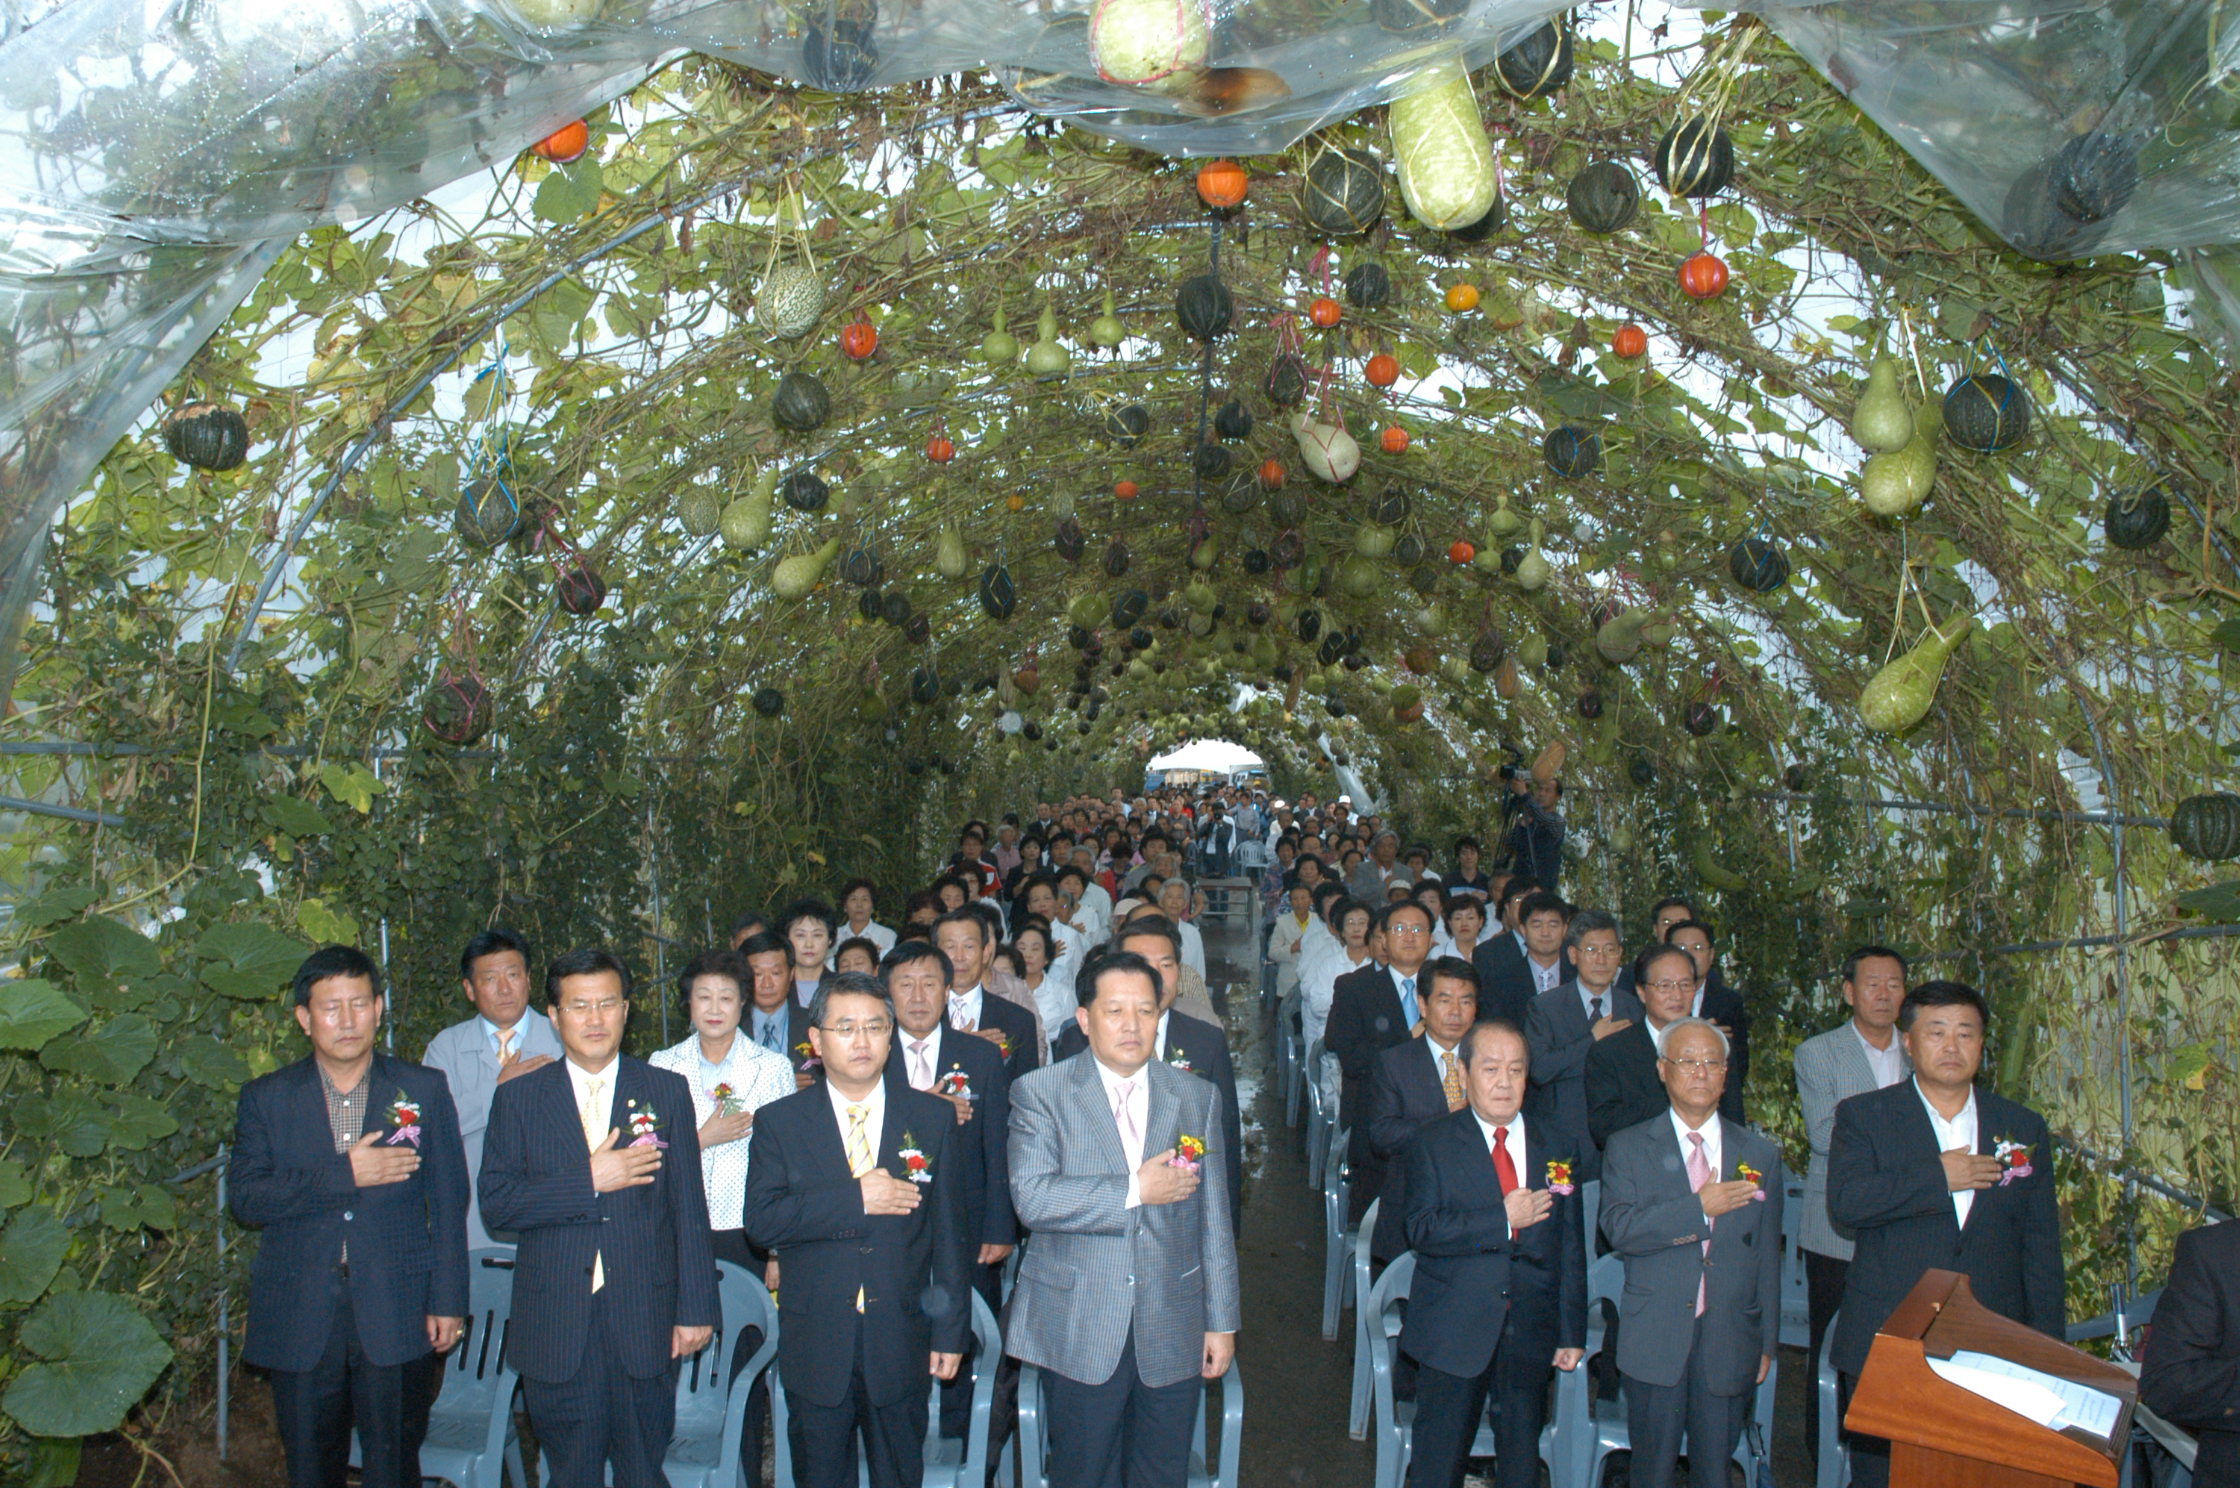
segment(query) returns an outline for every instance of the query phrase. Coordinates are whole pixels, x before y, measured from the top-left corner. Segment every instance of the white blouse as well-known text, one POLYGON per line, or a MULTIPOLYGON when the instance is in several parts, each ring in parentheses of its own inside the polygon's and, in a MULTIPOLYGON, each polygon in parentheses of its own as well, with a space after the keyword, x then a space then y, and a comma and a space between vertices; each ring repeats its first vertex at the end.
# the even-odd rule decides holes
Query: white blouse
MULTIPOLYGON (((694 1118, 689 1128, 672 1136, 672 1140, 697 1140, 698 1128, 714 1115, 713 1088, 728 1084, 734 1110, 754 1111, 798 1088, 790 1060, 753 1042, 743 1030, 735 1035, 726 1058, 707 1079, 697 1032, 689 1033, 683 1041, 652 1054, 649 1064, 681 1074, 692 1091, 694 1118)), ((742 1228, 744 1188, 748 1171, 752 1131, 744 1138, 701 1149, 701 1163, 711 1230, 729 1230, 742 1228)))

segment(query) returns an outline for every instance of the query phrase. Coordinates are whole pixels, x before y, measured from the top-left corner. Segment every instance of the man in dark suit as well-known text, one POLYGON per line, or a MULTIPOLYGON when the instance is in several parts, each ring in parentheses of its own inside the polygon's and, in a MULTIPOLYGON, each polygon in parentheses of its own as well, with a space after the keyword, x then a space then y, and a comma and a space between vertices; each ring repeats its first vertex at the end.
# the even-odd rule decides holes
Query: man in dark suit
POLYGON ((1521 1113, 1529 1084, 1526 1039, 1512 1024, 1481 1021, 1462 1040, 1467 1107, 1423 1126, 1406 1150, 1405 1235, 1417 1265, 1399 1348, 1418 1365, 1410 1488, 1456 1488, 1490 1394, 1496 1404, 1494 1488, 1536 1488, 1550 1364, 1567 1371, 1578 1367, 1584 1349, 1586 1302, 1583 1208, 1575 1152, 1521 1113))
MULTIPOLYGON (((1112 948, 1140 956, 1160 977, 1160 1014, 1154 1045, 1161 1063, 1208 1080, 1220 1091, 1226 1150, 1235 1159, 1224 1164, 1224 1180, 1228 1190, 1228 1210, 1233 1228, 1241 1225, 1241 1121, 1234 1065, 1224 1032, 1217 1027, 1176 1009, 1181 983, 1180 936, 1175 924, 1163 916, 1145 915, 1128 922, 1112 948)), ((1061 1061, 1082 1053, 1090 1046, 1078 1021, 1056 1041, 1057 1056, 1061 1061)))
POLYGON ((807 1009, 792 996, 792 949, 774 933, 766 930, 749 935, 738 947, 752 974, 751 1005, 742 1019, 740 1033, 752 1042, 786 1057, 794 1068, 797 1088, 806 1087, 814 1078, 809 1045, 807 1009))
POLYGON ((1003 1056, 1007 1074, 1012 1081, 1045 1062, 1035 1014, 993 991, 984 984, 996 944, 985 920, 969 907, 944 914, 936 921, 932 940, 952 964, 948 1012, 949 1027, 958 1033, 977 1036, 995 1045, 1003 1056))
POLYGON ((2197 1228, 2179 1235, 2168 1281, 2155 1310, 2140 1382, 2139 1402, 2173 1424, 2195 1433, 2198 1444, 2194 1477, 2196 1488, 2240 1488, 2240 1225, 2228 1222, 2197 1228))
MULTIPOLYGON (((1838 1105, 1829 1158, 1828 1205, 1833 1223, 1857 1233, 1831 1353, 1841 1375, 1846 1405, 1877 1331, 1929 1268, 1966 1273, 1977 1301, 1993 1311, 2059 1339, 2064 1329, 2064 1269, 2050 1138, 2040 1115, 1973 1084, 1981 1065, 1988 1008, 1980 992, 1959 982, 1930 981, 1909 990, 1899 1022, 1915 1078, 1890 1087, 1853 1096, 1838 1105)), ((1853 1488, 1885 1488, 1889 1480, 1889 1443, 1879 1438, 1853 1436, 1853 1488)))
POLYGON ((1669 1103, 1665 1111, 1611 1135, 1604 1154, 1601 1225, 1613 1250, 1624 1257, 1626 1277, 1615 1349, 1625 1381, 1633 1482, 1641 1488, 1671 1488, 1684 1439, 1692 1484, 1724 1484, 1754 1393, 1772 1366, 1779 1332, 1783 1185, 1779 1151, 1771 1141, 1720 1115, 1718 1107, 1730 1057, 1727 1038, 1717 1026, 1699 1018, 1681 1018, 1666 1029, 1657 1066, 1669 1103))
POLYGON ((1383 964, 1369 964, 1336 979, 1324 1036, 1325 1050, 1339 1061, 1342 1077, 1339 1122, 1349 1127, 1350 1221, 1357 1221, 1383 1188, 1383 1163, 1372 1146, 1369 1078, 1379 1054, 1419 1036, 1423 1030, 1422 995, 1428 991, 1420 975, 1430 955, 1433 926, 1429 909, 1412 899, 1384 905, 1377 913, 1370 946, 1383 964))
POLYGON ((1689 1016, 1699 987, 1694 960, 1681 948, 1666 946, 1653 949, 1641 962, 1641 1018, 1589 1048, 1583 1073, 1589 1137, 1599 1150, 1617 1132, 1663 1113, 1671 1103, 1659 1066, 1665 1029, 1689 1016))
POLYGON ((1599 1176, 1599 1149, 1590 1130, 1585 1072, 1590 1051, 1640 1022, 1644 1012, 1636 997, 1616 990, 1615 981, 1622 955, 1615 918, 1598 910, 1580 910, 1572 918, 1566 934, 1577 969, 1576 977, 1535 998, 1524 1027, 1531 1053, 1531 1078, 1546 1122, 1578 1156, 1582 1182, 1599 1176))
POLYGON ((705 1347, 720 1319, 716 1275, 690 1088, 681 1076, 620 1053, 632 984, 627 967, 605 950, 580 949, 556 958, 545 972, 546 1007, 567 1057, 497 1088, 478 1191, 486 1225, 519 1233, 508 1356, 522 1377, 525 1399, 553 1488, 601 1488, 611 1465, 614 1488, 659 1488, 673 1422, 677 1361, 705 1347))
POLYGON ((1469 963, 1457 957, 1441 957, 1428 962, 1420 979, 1429 989, 1422 1001, 1424 1032, 1420 1037, 1381 1051, 1373 1065, 1367 1104, 1371 1149, 1385 1170, 1379 1210, 1372 1241, 1372 1260, 1381 1264, 1405 1251, 1405 1148, 1420 1128, 1463 1107, 1467 1101, 1459 1044, 1476 1019, 1476 973, 1469 963))
MULTIPOLYGON (((994 1315, 1001 1310, 1001 1268, 1018 1241, 1008 1177, 1009 1082, 1000 1053, 989 1042, 946 1029, 945 1016, 951 973, 947 958, 927 942, 905 940, 883 959, 878 976, 893 1006, 896 1028, 885 1072, 890 1082, 947 1099, 956 1111, 952 1170, 959 1181, 959 1238, 966 1255, 966 1272, 994 1315)), ((970 1372, 962 1371, 943 1390, 942 1434, 960 1438, 967 1428, 971 1397, 970 1372)))
POLYGON ((1667 932, 1678 923, 1700 919, 1693 905, 1683 897, 1669 896, 1656 902, 1651 909, 1650 939, 1640 954, 1620 972, 1617 983, 1619 988, 1630 993, 1636 992, 1640 959, 1650 950, 1665 943, 1667 932))
MULTIPOLYGON (((1535 992, 1535 980, 1527 963, 1526 941, 1517 917, 1524 901, 1539 891, 1530 878, 1508 876, 1489 908, 1490 919, 1472 958, 1479 977, 1481 1013, 1487 1018, 1502 1018, 1523 1027, 1535 992)), ((1558 980, 1569 979, 1568 957, 1562 955, 1558 934, 1559 954, 1565 964, 1558 980)))
POLYGON ((230 1177, 230 1205, 237 1220, 264 1229, 252 1271, 244 1362, 267 1369, 291 1488, 342 1488, 352 1430, 361 1438, 363 1488, 416 1488, 439 1355, 457 1343, 467 1309, 465 1220, 468 1186, 460 1129, 446 1082, 439 1072, 374 1051, 384 1006, 379 969, 361 951, 333 945, 306 958, 294 978, 295 1017, 313 1047, 311 1056, 249 1083, 240 1091, 230 1177))
POLYGON ((1727 1036, 1730 1047, 1727 1081, 1720 1100, 1721 1115, 1737 1124, 1745 1124, 1744 1097, 1750 1058, 1749 1018, 1741 994, 1722 980, 1711 926, 1698 918, 1672 924, 1665 932, 1664 943, 1688 952, 1695 965, 1699 985, 1690 1015, 1715 1023, 1727 1036))
POLYGON ((954 1379, 971 1336, 968 1259, 961 1200, 966 1174, 977 1162, 958 1139, 957 1113, 950 1102, 885 1077, 895 1024, 891 1005, 875 977, 842 972, 825 978, 813 1003, 811 1035, 826 1078, 759 1111, 744 1214, 750 1236, 782 1256, 779 1369, 786 1393, 795 1482, 802 1488, 855 1488, 859 1430, 872 1488, 912 1488, 922 1480, 930 1379, 954 1379))

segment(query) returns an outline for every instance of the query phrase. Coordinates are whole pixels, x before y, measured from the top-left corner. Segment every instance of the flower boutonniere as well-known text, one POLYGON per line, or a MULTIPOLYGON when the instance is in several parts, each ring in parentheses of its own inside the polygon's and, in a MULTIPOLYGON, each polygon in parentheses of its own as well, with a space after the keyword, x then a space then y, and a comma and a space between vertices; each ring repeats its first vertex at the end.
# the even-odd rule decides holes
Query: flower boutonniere
POLYGON ((387 1123, 394 1128, 384 1145, 409 1144, 416 1148, 420 1145, 422 1107, 407 1096, 399 1095, 387 1110, 387 1123))
POLYGON ((1571 1162, 1564 1160, 1552 1159, 1547 1162, 1545 1172, 1547 1190, 1561 1196, 1569 1196, 1576 1191, 1571 1162))
POLYGON ((1002 1058, 1008 1061, 1012 1053, 1012 1044, 1007 1034, 1000 1029, 991 1028, 983 1031, 997 1047, 1002 1058))
POLYGON ((651 1105, 641 1107, 635 1100, 627 1101, 628 1113, 625 1124, 629 1135, 628 1147, 645 1147, 666 1148, 669 1144, 659 1135, 664 1123, 651 1105))
POLYGON ((931 1182, 930 1160, 917 1145, 914 1135, 906 1130, 903 1136, 903 1144, 898 1152, 904 1164, 906 1179, 913 1183, 923 1185, 931 1182))
POLYGON ((966 1072, 960 1069, 952 1069, 941 1076, 935 1083, 934 1093, 951 1098, 959 1098, 969 1101, 975 1098, 966 1072))
POLYGON ((1183 1134, 1178 1136, 1175 1146, 1175 1155, 1170 1161, 1172 1166, 1194 1173, 1198 1172, 1207 1149, 1205 1140, 1198 1136, 1183 1134))
POLYGON ((1171 1051, 1166 1062, 1173 1068, 1179 1071, 1187 1073, 1195 1073, 1193 1066, 1183 1050, 1176 1048, 1171 1051))
POLYGON ((1752 1196, 1754 1201, 1764 1202, 1766 1195, 1763 1185, 1763 1175, 1757 1170, 1747 1163, 1738 1163, 1736 1167, 1736 1175, 1738 1179, 1752 1183, 1757 1190, 1752 1196))
POLYGON ((793 1051, 797 1074, 813 1074, 821 1070, 822 1064, 821 1058, 817 1056, 809 1042, 803 1041, 795 1045, 793 1051))
POLYGON ((2002 1169, 1996 1186, 2004 1187, 2015 1181, 2030 1177, 2034 1171, 2031 1151, 2029 1147, 2011 1138, 1999 1138, 1995 1144, 1994 1154, 2002 1169))
POLYGON ((727 1082, 721 1082, 707 1092, 718 1116, 736 1114, 738 1107, 738 1099, 731 1085, 727 1082))

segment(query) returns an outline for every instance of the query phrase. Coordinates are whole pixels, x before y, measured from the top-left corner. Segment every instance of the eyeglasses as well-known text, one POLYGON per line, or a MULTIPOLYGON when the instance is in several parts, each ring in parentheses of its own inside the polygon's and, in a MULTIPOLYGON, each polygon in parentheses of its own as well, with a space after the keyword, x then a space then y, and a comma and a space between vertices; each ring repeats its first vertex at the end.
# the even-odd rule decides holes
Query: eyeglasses
POLYGON ((1386 932, 1387 936, 1423 936, 1429 933, 1427 928, 1419 925, 1394 923, 1388 926, 1386 932))
POLYGON ((561 1011, 573 1017, 584 1017, 596 1013, 602 1015, 613 1013, 627 1005, 623 999, 611 998, 597 1001, 571 1001, 561 1005, 561 1011))
POLYGON ((1647 987, 1662 991, 1691 991, 1698 985, 1694 979, 1662 979, 1645 983, 1647 987))
POLYGON ((824 1032, 846 1041, 851 1041, 861 1038, 878 1038, 890 1032, 893 1026, 891 1021, 881 1019, 861 1022, 853 1020, 834 1025, 820 1025, 824 1032))
POLYGON ((1667 1058, 1666 1062, 1681 1070, 1693 1074, 1705 1074, 1726 1069, 1728 1064, 1727 1059, 1671 1059, 1667 1058))

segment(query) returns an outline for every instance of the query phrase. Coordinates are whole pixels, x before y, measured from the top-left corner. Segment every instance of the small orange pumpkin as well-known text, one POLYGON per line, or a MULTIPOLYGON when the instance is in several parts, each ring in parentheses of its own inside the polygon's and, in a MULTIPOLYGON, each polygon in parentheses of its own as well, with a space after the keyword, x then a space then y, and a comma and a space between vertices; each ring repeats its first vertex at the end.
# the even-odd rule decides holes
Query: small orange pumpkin
POLYGON ((929 437, 925 449, 926 456, 932 463, 945 464, 954 459, 956 451, 953 441, 943 434, 936 433, 929 437))
POLYGON ((1478 286, 1464 282, 1451 285, 1445 292, 1444 302, 1449 311, 1458 314, 1468 312, 1477 308, 1481 297, 1478 286))
POLYGON ((860 361, 870 358, 877 350, 878 336, 876 328, 865 314, 859 313, 857 319, 845 325, 840 332, 841 349, 850 359, 860 361))
POLYGON ((1629 323, 1618 328, 1613 337, 1612 347, 1615 354, 1622 359, 1631 360, 1641 358, 1648 350, 1648 339, 1646 331, 1637 324, 1629 323))
POLYGON ((1282 489, 1286 480, 1286 470, 1280 460, 1271 457, 1263 462, 1258 471, 1258 477, 1263 488, 1272 491, 1282 489))
POLYGON ((1466 566, 1473 562, 1477 551, 1475 545, 1467 539, 1458 539, 1447 550, 1451 562, 1458 566, 1466 566))
POLYGON ((1374 387, 1389 388, 1395 384, 1401 370, 1396 357, 1389 353, 1379 352, 1368 359, 1364 371, 1365 380, 1374 387))
POLYGON ((1201 199, 1210 207, 1220 210, 1234 209, 1245 200, 1248 187, 1247 173, 1241 165, 1230 159, 1217 159, 1201 165, 1196 174, 1196 186, 1201 199))
POLYGON ((1705 300, 1719 296, 1728 285, 1730 276, 1728 267, 1722 259, 1707 251, 1700 251, 1684 261, 1678 272, 1679 283, 1684 293, 1695 300, 1705 300))
POLYGON ((1026 500, 1022 493, 1013 492, 1004 499, 1008 511, 1015 513, 1023 511, 1026 505, 1026 500))
POLYGON ((563 126, 531 146, 532 153, 545 160, 557 164, 566 164, 575 161, 585 153, 589 140, 587 123, 580 119, 563 126))
POLYGON ((1342 308, 1336 300, 1327 296, 1315 298, 1310 307, 1309 314, 1314 325, 1324 328, 1336 327, 1342 319, 1342 308))
POLYGON ((1405 453, 1410 446, 1411 437, 1406 429, 1398 425, 1385 427, 1380 437, 1381 447, 1386 454, 1397 455, 1405 453))
POLYGON ((1114 496, 1118 499, 1124 501, 1132 501, 1139 495, 1139 489, 1137 483, 1131 480, 1124 479, 1117 482, 1114 487, 1114 496))

